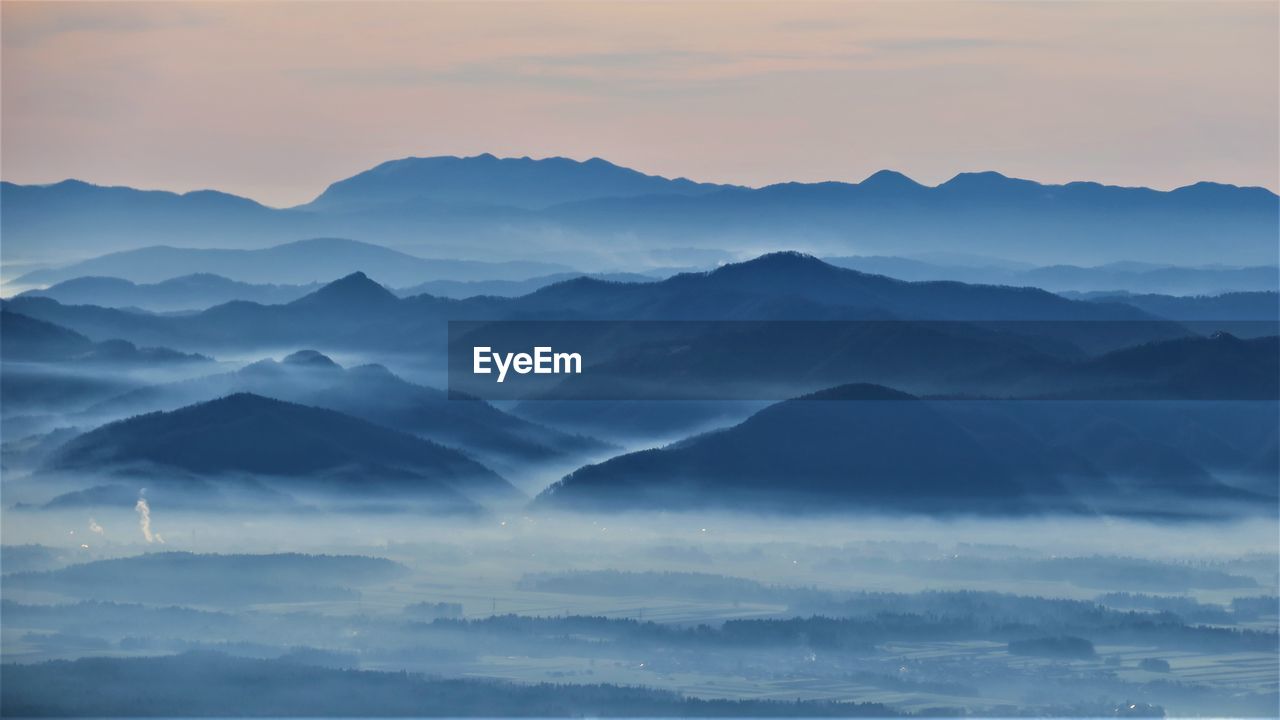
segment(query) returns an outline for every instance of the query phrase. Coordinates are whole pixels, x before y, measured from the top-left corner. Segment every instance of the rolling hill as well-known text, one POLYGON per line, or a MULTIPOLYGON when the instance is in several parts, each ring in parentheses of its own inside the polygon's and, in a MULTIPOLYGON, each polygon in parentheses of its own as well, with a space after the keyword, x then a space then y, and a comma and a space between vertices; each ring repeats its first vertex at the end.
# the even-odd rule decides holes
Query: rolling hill
POLYGON ((708 433, 662 448, 631 453, 579 469, 537 497, 539 505, 579 509, 719 507, 776 511, 867 508, 945 511, 1024 511, 1033 507, 1033 493, 1061 494, 1060 487, 1036 488, 1020 483, 1012 471, 959 427, 916 398, 878 385, 849 385, 770 406, 730 429, 708 433), (929 453, 911 450, 928 446, 929 453))
POLYGON ((278 362, 270 359, 255 362, 237 371, 137 389, 93 406, 81 415, 90 419, 123 417, 140 413, 171 410, 237 393, 250 393, 304 405, 330 409, 460 449, 491 467, 514 468, 601 452, 610 447, 585 436, 572 435, 516 417, 480 400, 451 399, 444 391, 408 382, 380 365, 365 365, 344 369, 319 352, 306 350, 290 354, 278 362))
POLYGON ((43 468, 48 473, 80 471, 113 472, 119 476, 147 478, 153 484, 180 488, 184 477, 215 483, 220 476, 269 480, 276 486, 294 491, 355 493, 373 498, 381 494, 428 499, 460 507, 473 507, 479 503, 517 500, 521 493, 489 469, 457 451, 429 441, 332 411, 241 393, 167 412, 151 413, 111 423, 74 438, 57 450, 43 468))
POLYGON ((184 353, 166 348, 148 347, 140 348, 127 341, 117 339, 95 342, 76 332, 49 322, 32 318, 6 310, 0 311, 0 328, 3 332, 3 343, 0 347, 0 357, 8 361, 66 362, 71 361, 86 363, 146 363, 205 362, 211 359, 201 355, 184 353))
POLYGON ((1274 403, 1245 408, 1234 423, 1218 424, 1213 414, 1239 410, 1241 406, 1172 407, 1168 404, 1096 404, 926 400, 876 385, 845 385, 769 406, 733 427, 696 436, 664 447, 627 454, 574 471, 535 499, 538 506, 572 509, 667 509, 721 507, 763 512, 881 510, 939 513, 1018 513, 1054 510, 1134 513, 1207 511, 1204 501, 1241 501, 1265 508, 1276 492, 1260 495, 1223 485, 1205 465, 1242 472, 1277 432, 1274 403), (1215 459, 1211 440, 1198 440, 1177 448, 1169 442, 1169 419, 1188 428, 1224 428, 1233 424, 1256 425, 1255 435, 1215 459))

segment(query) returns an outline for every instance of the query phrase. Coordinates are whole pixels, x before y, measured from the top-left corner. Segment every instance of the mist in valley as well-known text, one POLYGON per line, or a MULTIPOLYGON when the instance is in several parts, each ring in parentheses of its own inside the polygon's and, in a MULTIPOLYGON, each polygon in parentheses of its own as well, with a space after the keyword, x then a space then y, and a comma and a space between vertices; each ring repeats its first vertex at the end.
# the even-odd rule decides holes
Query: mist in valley
POLYGON ((1268 715, 1277 703, 1277 572, 1275 336, 1256 318, 1241 336, 1106 305, 1042 294, 1017 312, 1053 322, 987 323, 1015 290, 894 284, 790 252, 659 281, 568 280, 514 299, 398 297, 364 275, 348 275, 284 304, 239 303, 169 316, 31 299, 5 300, 0 638, 4 715, 364 715, 525 716, 1268 715), (571 382, 490 399, 458 391, 443 334, 452 318, 528 321, 531 307, 539 320, 591 316, 585 395, 573 397, 571 382), (844 321, 867 312, 866 291, 901 311, 937 301, 952 320, 844 321), (790 294, 849 305, 806 330, 786 319, 817 312, 790 294), (650 400, 635 377, 680 377, 650 400), (798 352, 741 352, 785 343, 798 352))
MULTIPOLYGON (((275 697, 299 681, 322 683, 335 668, 364 671, 342 682, 382 688, 374 709, 410 708, 423 688, 386 686, 401 669, 437 677, 596 688, 601 697, 571 701, 602 713, 631 714, 623 696, 610 700, 600 686, 642 686, 695 698, 741 701, 740 714, 771 713, 767 701, 810 701, 804 712, 883 715, 891 712, 1100 713, 1125 703, 1189 714, 1207 712, 1262 716, 1275 700, 1277 563, 1274 518, 1174 523, 1109 518, 949 519, 877 514, 801 519, 749 513, 502 513, 464 519, 401 513, 191 512, 150 504, 137 507, 70 511, 4 510, 4 652, 6 662, 30 665, 22 685, 6 684, 6 712, 40 707, 87 711, 89 706, 48 696, 68 674, 83 683, 80 700, 135 713, 232 710, 218 689, 244 672, 279 680, 262 707, 285 714, 311 710, 275 697), (110 659, 120 673, 166 678, 171 705, 132 704, 101 685, 88 665, 47 663, 86 657, 110 659)), ((504 705, 456 705, 450 712, 526 713, 526 700, 504 705)), ((537 684, 544 702, 565 702, 573 693, 537 684)), ((515 689, 501 684, 490 691, 490 703, 515 689)))
POLYGON ((0 156, 0 718, 239 718, 1280 717, 1280 105, 1277 88, 1280 6, 1273 3, 914 3, 0 2, 0 156))

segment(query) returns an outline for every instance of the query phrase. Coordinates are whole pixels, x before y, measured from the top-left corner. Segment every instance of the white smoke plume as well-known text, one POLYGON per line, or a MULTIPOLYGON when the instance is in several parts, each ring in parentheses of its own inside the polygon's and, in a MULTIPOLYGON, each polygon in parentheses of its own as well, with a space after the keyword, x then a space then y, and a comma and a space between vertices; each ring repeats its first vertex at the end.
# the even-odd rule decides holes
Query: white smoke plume
POLYGON ((105 531, 103 527, 92 518, 89 518, 89 522, 88 527, 90 531, 100 536, 105 536, 105 531))
POLYGON ((157 543, 164 544, 164 538, 158 533, 153 533, 151 527, 151 511, 148 503, 144 497, 139 497, 134 509, 139 513, 139 525, 143 535, 147 543, 157 543))

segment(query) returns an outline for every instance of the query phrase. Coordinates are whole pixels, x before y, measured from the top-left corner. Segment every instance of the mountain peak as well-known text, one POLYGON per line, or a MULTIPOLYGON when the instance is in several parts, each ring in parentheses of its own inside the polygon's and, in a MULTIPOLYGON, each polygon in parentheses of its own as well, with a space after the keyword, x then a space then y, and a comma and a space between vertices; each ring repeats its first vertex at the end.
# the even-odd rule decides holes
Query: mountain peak
POLYGON ((991 188, 998 187, 1012 179, 1007 176, 995 171, 979 171, 975 172, 962 172, 957 174, 937 187, 944 188, 954 188, 958 187, 969 188, 991 188))
POLYGON ((292 305, 308 305, 338 303, 349 305, 388 305, 399 302, 399 298, 390 291, 371 279, 362 272, 357 271, 327 285, 312 293, 290 303, 292 305))
POLYGON ((282 364, 321 369, 340 369, 340 366, 329 357, 313 349, 305 349, 294 352, 281 360, 282 364))
POLYGON ((835 267, 812 255, 800 251, 791 250, 785 251, 770 252, 742 262, 725 264, 712 271, 711 275, 724 275, 763 270, 773 272, 818 271, 837 270, 835 267))
POLYGON ((874 173, 858 184, 861 188, 888 190, 907 190, 921 189, 925 187, 902 173, 888 169, 884 169, 874 173))
POLYGON ((293 478, 308 482, 322 472, 337 480, 350 476, 361 490, 376 482, 400 492, 451 499, 485 497, 517 498, 521 495, 502 478, 460 452, 428 440, 329 409, 308 406, 239 391, 219 398, 170 411, 144 414, 111 423, 82 434, 61 447, 47 465, 50 469, 157 466, 213 477, 234 473, 248 473, 275 479, 293 478))

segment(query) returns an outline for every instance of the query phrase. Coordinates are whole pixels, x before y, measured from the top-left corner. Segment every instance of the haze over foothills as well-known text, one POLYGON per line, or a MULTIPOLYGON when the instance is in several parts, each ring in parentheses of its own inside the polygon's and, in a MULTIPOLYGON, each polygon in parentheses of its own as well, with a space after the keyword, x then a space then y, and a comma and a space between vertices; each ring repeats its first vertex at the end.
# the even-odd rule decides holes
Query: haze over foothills
POLYGON ((0 340, 0 717, 521 717, 1275 716, 1280 696, 1280 230, 1276 3, 34 3, 0 2, 0 340), (507 359, 542 345, 577 358, 573 373, 475 373, 476 346, 507 359))
POLYGON ((1279 75, 1275 3, 920 3, 572 4, 324 3, 300 12, 289 3, 5 3, 3 7, 3 179, 24 185, 76 178, 98 184, 178 191, 217 189, 283 208, 309 202, 330 182, 386 160, 409 156, 465 155, 600 157, 647 173, 750 186, 792 181, 859 181, 886 167, 933 186, 961 172, 992 170, 1049 184, 1084 180, 1168 190, 1203 180, 1280 190, 1276 164, 1279 75))

